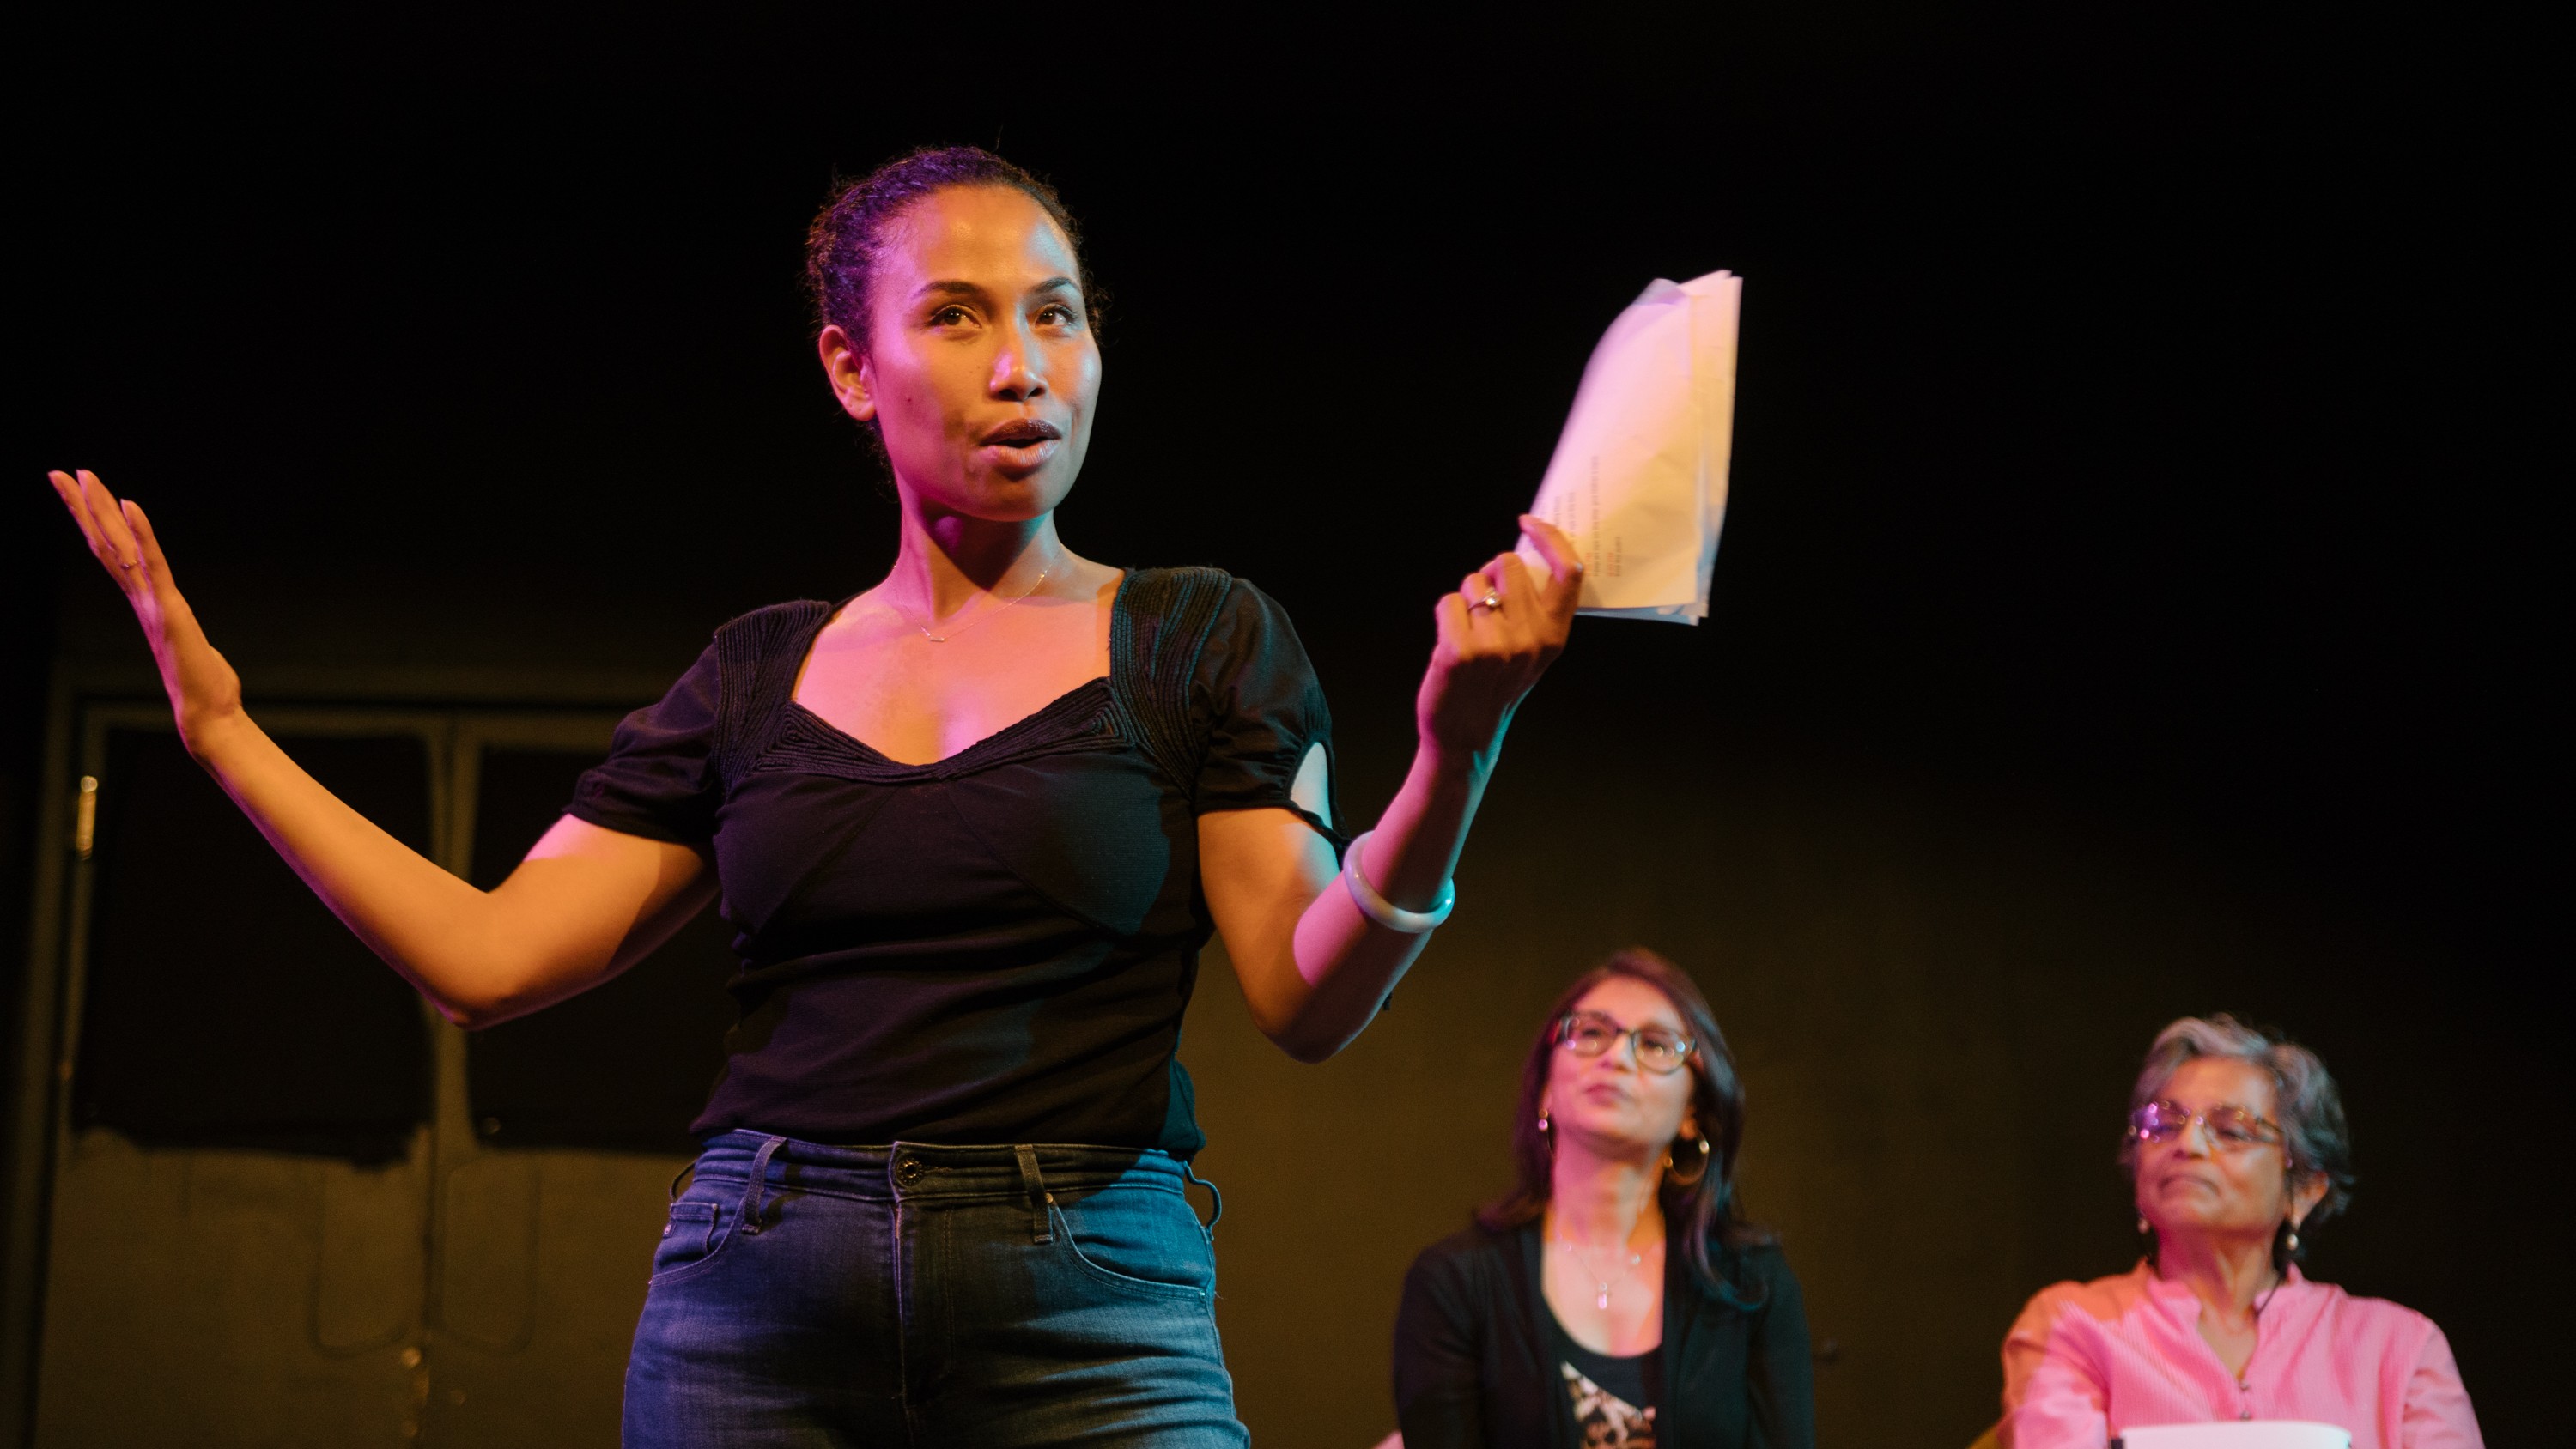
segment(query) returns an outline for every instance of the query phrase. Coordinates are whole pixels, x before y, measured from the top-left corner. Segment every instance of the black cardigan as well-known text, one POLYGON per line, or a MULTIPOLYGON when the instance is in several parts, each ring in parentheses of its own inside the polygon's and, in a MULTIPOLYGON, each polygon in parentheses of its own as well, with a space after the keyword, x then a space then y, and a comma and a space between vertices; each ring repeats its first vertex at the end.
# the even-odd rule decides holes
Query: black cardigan
MULTIPOLYGON (((1540 1230, 1536 1223, 1501 1235, 1472 1227, 1423 1251, 1407 1275, 1396 1327, 1394 1366, 1396 1402, 1405 1449, 1578 1449, 1572 1409, 1552 1357, 1540 1276, 1540 1230)), ((1700 1288, 1680 1252, 1667 1253, 1661 1358, 1663 1391, 1656 1415, 1656 1449, 1812 1449, 1814 1441, 1810 1342, 1798 1283, 1776 1246, 1727 1251, 1712 1244, 1712 1257, 1730 1291, 1714 1298, 1700 1288)))

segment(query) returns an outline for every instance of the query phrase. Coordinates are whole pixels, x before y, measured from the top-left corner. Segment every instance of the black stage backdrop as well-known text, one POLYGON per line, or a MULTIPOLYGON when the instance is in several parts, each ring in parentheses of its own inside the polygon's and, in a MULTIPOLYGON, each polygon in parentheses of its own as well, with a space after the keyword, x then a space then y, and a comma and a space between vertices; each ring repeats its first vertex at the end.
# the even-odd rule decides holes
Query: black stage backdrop
POLYGON ((2246 1011, 2316 1043, 2347 1082, 2364 1178, 2350 1221, 2317 1234, 2318 1275, 2425 1307, 2448 1328, 2495 1442, 2534 1442, 2559 1420, 2543 1337, 2570 1285, 2549 1219, 2566 1179, 2541 981, 2564 969, 2563 620, 2556 478, 2519 420, 2540 410, 2536 164, 2510 38, 2145 19, 2125 30, 1892 22, 1799 14, 1478 37, 1300 22, 1169 51, 1062 22, 974 17, 921 36, 845 16, 724 29, 383 21, 344 36, 127 27, 25 37, 11 69, 15 388, 6 495, 6 913, 23 921, 46 661, 141 655, 41 484, 42 468, 87 465, 146 503, 215 637, 246 669, 291 662, 682 668, 717 621, 759 603, 861 589, 891 557, 893 511, 815 374, 795 279, 803 227, 831 179, 923 142, 992 143, 1062 186, 1109 291, 1105 407, 1064 537, 1108 562, 1217 562, 1280 596, 1308 639, 1342 722, 1345 808, 1365 823, 1401 776, 1432 597, 1511 536, 1597 331, 1648 279, 1730 267, 1747 278, 1733 499, 1707 627, 1590 622, 1524 715, 1461 880, 1461 915, 1376 1033, 1321 1070, 1266 1056, 1216 967, 1187 1045, 1228 1189, 1222 1318, 1247 1420, 1267 1443, 1361 1445, 1390 1427, 1383 1346, 1403 1262, 1500 1183, 1511 1065, 1552 988, 1606 947, 1643 938, 1697 972, 1744 1055, 1753 1100, 1746 1191, 1810 1284, 1823 1426, 1836 1444, 1965 1444, 1993 1415, 1998 1337, 2029 1291, 2127 1267, 2135 1248, 2110 1154, 2126 1076, 2155 1026, 2186 1011, 2246 1011))

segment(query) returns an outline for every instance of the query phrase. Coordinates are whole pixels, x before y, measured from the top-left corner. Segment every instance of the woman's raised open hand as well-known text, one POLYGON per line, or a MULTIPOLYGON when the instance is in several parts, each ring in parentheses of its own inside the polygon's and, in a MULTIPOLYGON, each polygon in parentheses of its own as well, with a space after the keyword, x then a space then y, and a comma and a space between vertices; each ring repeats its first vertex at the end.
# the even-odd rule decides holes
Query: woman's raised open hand
POLYGON ((175 583, 149 520, 135 503, 117 500, 93 473, 50 473, 52 485, 141 622, 186 746, 294 870, 365 942, 458 1023, 478 1025, 515 1015, 589 987, 649 952, 713 896, 713 873, 692 847, 623 834, 567 817, 559 821, 508 880, 490 892, 477 890, 371 823, 296 765, 244 710, 237 673, 209 642, 175 583))
POLYGON ((173 579, 168 562, 143 510, 133 500, 117 500, 95 474, 85 469, 72 473, 52 470, 48 478, 85 537, 91 551, 125 595, 145 634, 183 739, 194 752, 210 730, 242 715, 238 674, 210 643, 173 579))
POLYGON ((1557 527, 1526 514, 1519 520, 1524 534, 1549 566, 1550 576, 1542 583, 1514 552, 1501 553, 1463 581, 1459 591, 1443 596, 1436 607, 1438 638, 1417 698, 1417 723, 1424 746, 1486 758, 1497 745, 1517 705, 1564 648, 1579 599, 1582 567, 1574 542, 1557 527))

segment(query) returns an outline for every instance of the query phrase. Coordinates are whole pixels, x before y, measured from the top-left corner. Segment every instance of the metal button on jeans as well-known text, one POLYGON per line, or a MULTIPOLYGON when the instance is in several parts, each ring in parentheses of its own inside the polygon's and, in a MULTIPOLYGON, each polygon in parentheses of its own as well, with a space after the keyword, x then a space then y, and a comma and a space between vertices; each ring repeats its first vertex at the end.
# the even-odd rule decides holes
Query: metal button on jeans
POLYGON ((917 1182, 927 1169, 916 1159, 905 1158, 900 1160, 897 1167, 897 1178, 899 1183, 908 1186, 917 1182))

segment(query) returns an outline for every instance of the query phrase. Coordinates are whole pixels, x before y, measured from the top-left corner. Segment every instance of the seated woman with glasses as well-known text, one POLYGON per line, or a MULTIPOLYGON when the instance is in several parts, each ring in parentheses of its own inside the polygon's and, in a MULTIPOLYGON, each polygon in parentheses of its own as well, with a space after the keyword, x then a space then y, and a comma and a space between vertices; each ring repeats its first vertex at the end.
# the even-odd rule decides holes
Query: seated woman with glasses
POLYGON ((2348 1133, 2337 1087, 2314 1052, 2220 1016, 2176 1020, 2155 1038, 2137 1082, 2119 1160, 2130 1170, 2147 1257, 2128 1274, 2049 1287, 2032 1299, 2004 1342, 2005 1414, 1998 1436, 2006 1449, 2099 1449, 2130 1427, 2251 1420, 2323 1421, 2350 1431, 2354 1449, 2427 1449, 2483 1443, 2446 1337, 2426 1316, 2385 1300, 2358 1298, 2301 1276, 2302 1234, 2345 1205, 2351 1181, 2348 1133))
POLYGON ((1515 1120, 1516 1190, 1478 1212, 1474 1226, 1422 1252, 1407 1276, 1396 1332, 1394 1379, 1405 1449, 1562 1449, 1813 1445, 1811 1362, 1800 1290, 1772 1236, 1743 1220, 1731 1184, 1743 1126, 1743 1098, 1731 1056, 1702 994, 1678 967, 1650 951, 1629 948, 1582 976, 1559 999, 1526 1057, 1515 1120))

